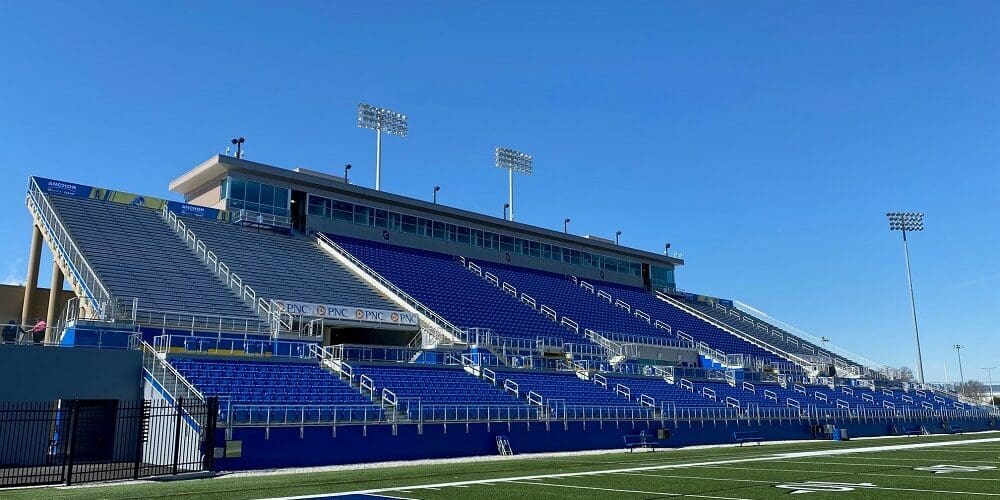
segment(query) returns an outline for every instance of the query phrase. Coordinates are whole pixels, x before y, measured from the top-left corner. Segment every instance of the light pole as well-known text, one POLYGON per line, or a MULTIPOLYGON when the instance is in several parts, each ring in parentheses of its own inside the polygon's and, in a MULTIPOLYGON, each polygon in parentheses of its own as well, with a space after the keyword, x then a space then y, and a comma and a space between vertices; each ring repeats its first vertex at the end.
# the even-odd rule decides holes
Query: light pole
POLYGON ((387 109, 374 106, 364 103, 359 103, 358 110, 358 127, 376 130, 376 174, 375 189, 380 191, 381 163, 381 137, 383 132, 405 138, 408 132, 407 116, 387 109))
POLYGON ((241 136, 240 137, 231 139, 231 143, 237 147, 236 158, 241 159, 243 155, 242 152, 242 146, 245 142, 245 138, 241 136))
POLYGON ((348 171, 352 168, 352 164, 348 163, 344 165, 344 179, 345 183, 349 183, 348 175, 348 171))
POLYGON ((505 203, 503 206, 503 216, 504 220, 509 220, 508 217, 508 210, 510 207, 510 203, 505 203))
POLYGON ((994 366, 992 367, 981 368, 986 371, 988 376, 988 384, 990 397, 989 402, 991 406, 995 405, 995 404, 992 380, 992 371, 998 367, 994 366))
POLYGON ((515 220, 514 211, 514 202, 513 175, 515 171, 522 174, 531 175, 533 172, 533 156, 512 149, 500 147, 495 147, 495 167, 502 168, 508 170, 509 178, 509 221, 515 220))
POLYGON ((915 332, 916 348, 916 362, 918 381, 922 384, 925 382, 922 361, 922 357, 913 286, 909 260, 908 247, 908 243, 906 235, 907 231, 923 231, 923 213, 913 212, 888 212, 887 215, 889 222, 891 231, 897 230, 902 232, 902 236, 904 249, 904 255, 906 266, 909 292, 911 301, 911 308, 915 332))
POLYGON ((960 351, 966 346, 960 344, 956 344, 952 346, 956 349, 958 356, 958 361, 960 373, 960 384, 959 386, 961 389, 964 384, 964 376, 960 351))
POLYGON ((441 189, 440 186, 434 186, 433 191, 433 203, 436 204, 437 202, 437 194, 440 190, 441 189))
POLYGON ((620 237, 622 233, 622 231, 617 229, 615 237, 615 241, 616 245, 620 245, 620 237))
POLYGON ((570 218, 565 218, 564 221, 564 233, 568 234, 568 225, 570 222, 571 221, 570 218))

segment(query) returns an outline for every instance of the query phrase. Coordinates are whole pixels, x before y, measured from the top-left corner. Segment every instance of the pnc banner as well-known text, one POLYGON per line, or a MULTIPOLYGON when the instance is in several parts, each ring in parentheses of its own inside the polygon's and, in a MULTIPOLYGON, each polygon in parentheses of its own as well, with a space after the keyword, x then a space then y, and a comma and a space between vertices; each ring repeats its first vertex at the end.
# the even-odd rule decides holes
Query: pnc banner
POLYGON ((419 319, 416 314, 407 312, 373 309, 357 307, 320 304, 291 301, 275 300, 279 308, 292 315, 330 319, 399 325, 406 325, 419 326, 419 319))

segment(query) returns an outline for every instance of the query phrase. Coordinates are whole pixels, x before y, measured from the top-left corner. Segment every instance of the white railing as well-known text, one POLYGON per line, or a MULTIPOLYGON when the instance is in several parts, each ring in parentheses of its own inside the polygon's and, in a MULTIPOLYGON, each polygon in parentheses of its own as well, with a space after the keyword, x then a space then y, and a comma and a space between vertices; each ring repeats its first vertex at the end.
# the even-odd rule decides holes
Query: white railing
POLYGON ((292 226, 290 217, 281 216, 243 209, 238 209, 233 216, 233 222, 238 224, 247 225, 255 225, 280 228, 283 229, 291 229, 292 226))
POLYGON ((194 233, 181 218, 164 204, 161 210, 161 216, 168 225, 200 259, 206 263, 214 275, 219 278, 258 314, 267 319, 274 334, 284 331, 291 331, 293 327, 293 321, 291 315, 281 309, 274 300, 269 300, 258 296, 257 292, 238 275, 212 251, 207 248, 207 244, 194 233))
POLYGON ((131 343, 141 349, 143 368, 154 380, 158 384, 174 398, 194 399, 205 403, 205 398, 202 393, 171 365, 167 361, 162 355, 158 354, 150 344, 141 339, 141 335, 137 334, 130 338, 131 343))
POLYGON ((897 378, 898 370, 886 366, 860 355, 835 345, 829 346, 823 339, 775 318, 756 308, 740 301, 734 301, 734 307, 740 311, 772 325, 793 335, 809 342, 815 346, 822 346, 840 357, 876 371, 890 378, 897 378))
POLYGON ((73 240, 65 226, 61 221, 45 195, 38 185, 33 176, 29 181, 26 205, 44 227, 57 254, 70 270, 90 302, 97 319, 111 319, 106 317, 106 306, 112 302, 112 297, 73 240))
POLYGON ((814 364, 796 354, 789 352, 759 338, 745 333, 717 320, 713 317, 678 300, 662 292, 656 291, 656 296, 662 300, 669 303, 698 318, 728 332, 733 335, 755 345, 794 362, 806 368, 815 370, 814 364))
POLYGON ((387 279, 321 232, 317 232, 317 237, 323 242, 364 272, 373 279, 422 315, 428 318, 440 328, 444 330, 456 339, 460 339, 463 331, 407 293, 387 279))

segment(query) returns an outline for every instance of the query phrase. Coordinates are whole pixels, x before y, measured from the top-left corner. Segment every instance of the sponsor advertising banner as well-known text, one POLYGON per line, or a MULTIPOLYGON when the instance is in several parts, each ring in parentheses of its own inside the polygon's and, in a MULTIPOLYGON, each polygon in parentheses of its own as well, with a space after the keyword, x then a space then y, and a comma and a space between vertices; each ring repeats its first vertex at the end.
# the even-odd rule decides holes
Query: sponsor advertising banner
POLYGON ((116 203, 144 207, 159 211, 165 203, 170 209, 179 216, 226 220, 226 212, 216 209, 166 200, 159 198, 112 190, 39 177, 34 178, 43 192, 80 198, 87 198, 101 200, 116 203))
POLYGON ((44 178, 36 177, 36 181, 43 192, 83 198, 89 198, 93 188, 89 186, 72 183, 44 178))
POLYGON ((332 305, 276 300, 278 307, 294 316, 301 316, 340 320, 418 326, 419 320, 417 315, 407 312, 373 309, 357 307, 332 305))
POLYGON ((222 211, 217 209, 188 204, 172 201, 168 201, 167 204, 169 209, 179 216, 192 217, 196 217, 212 219, 220 219, 222 211))

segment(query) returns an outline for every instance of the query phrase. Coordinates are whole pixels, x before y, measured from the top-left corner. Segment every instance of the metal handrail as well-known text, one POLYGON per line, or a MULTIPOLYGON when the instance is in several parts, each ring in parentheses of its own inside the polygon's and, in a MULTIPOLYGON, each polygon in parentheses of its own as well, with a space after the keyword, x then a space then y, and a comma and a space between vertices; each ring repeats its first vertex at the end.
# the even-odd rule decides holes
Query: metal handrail
POLYGON ((728 332, 741 339, 770 351, 775 354, 795 362, 801 366, 813 368, 813 364, 799 356, 777 347, 756 337, 750 336, 725 324, 720 322, 714 318, 686 305, 664 293, 656 291, 656 296, 662 300, 683 310, 715 326, 728 332))
MULTIPOLYGON (((764 312, 748 304, 738 301, 733 301, 734 308, 759 320, 770 324, 774 327, 789 334, 805 340, 817 347, 826 343, 820 338, 794 326, 772 317, 764 312)), ((863 356, 838 346, 834 345, 821 347, 836 355, 859 365, 876 371, 890 378, 895 378, 896 369, 883 365, 863 356)))
POLYGON ((52 240, 53 245, 59 250, 64 261, 76 275, 85 292, 92 303, 94 310, 99 311, 103 317, 105 306, 111 302, 112 297, 75 243, 64 225, 33 177, 29 179, 28 193, 26 204, 30 207, 34 207, 37 218, 45 226, 52 240))
MULTIPOLYGON (((165 358, 160 356, 149 343, 142 339, 140 334, 132 335, 133 342, 142 351, 143 367, 154 379, 158 378, 154 370, 158 368, 164 373, 168 373, 174 377, 175 383, 171 393, 175 398, 177 395, 177 382, 192 396, 202 402, 205 402, 205 398, 202 393, 171 365, 165 358)), ((158 380, 162 387, 166 390, 165 380, 158 380)))
POLYGON ((317 238, 321 240, 362 270, 378 282, 422 314, 428 317, 441 328, 447 331, 456 339, 460 339, 462 330, 407 293, 377 272, 345 249, 322 232, 316 232, 317 238))
POLYGON ((278 333, 283 329, 287 331, 292 330, 293 322, 290 314, 281 310, 273 299, 269 300, 258 296, 256 292, 250 285, 243 282, 242 278, 232 272, 231 268, 220 259, 217 254, 209 250, 203 239, 198 238, 196 233, 185 224, 178 215, 169 209, 168 205, 164 204, 161 210, 161 216, 170 228, 190 247, 192 251, 206 263, 217 277, 223 278, 227 287, 237 290, 241 299, 251 307, 253 311, 266 317, 272 328, 272 333, 278 333))

